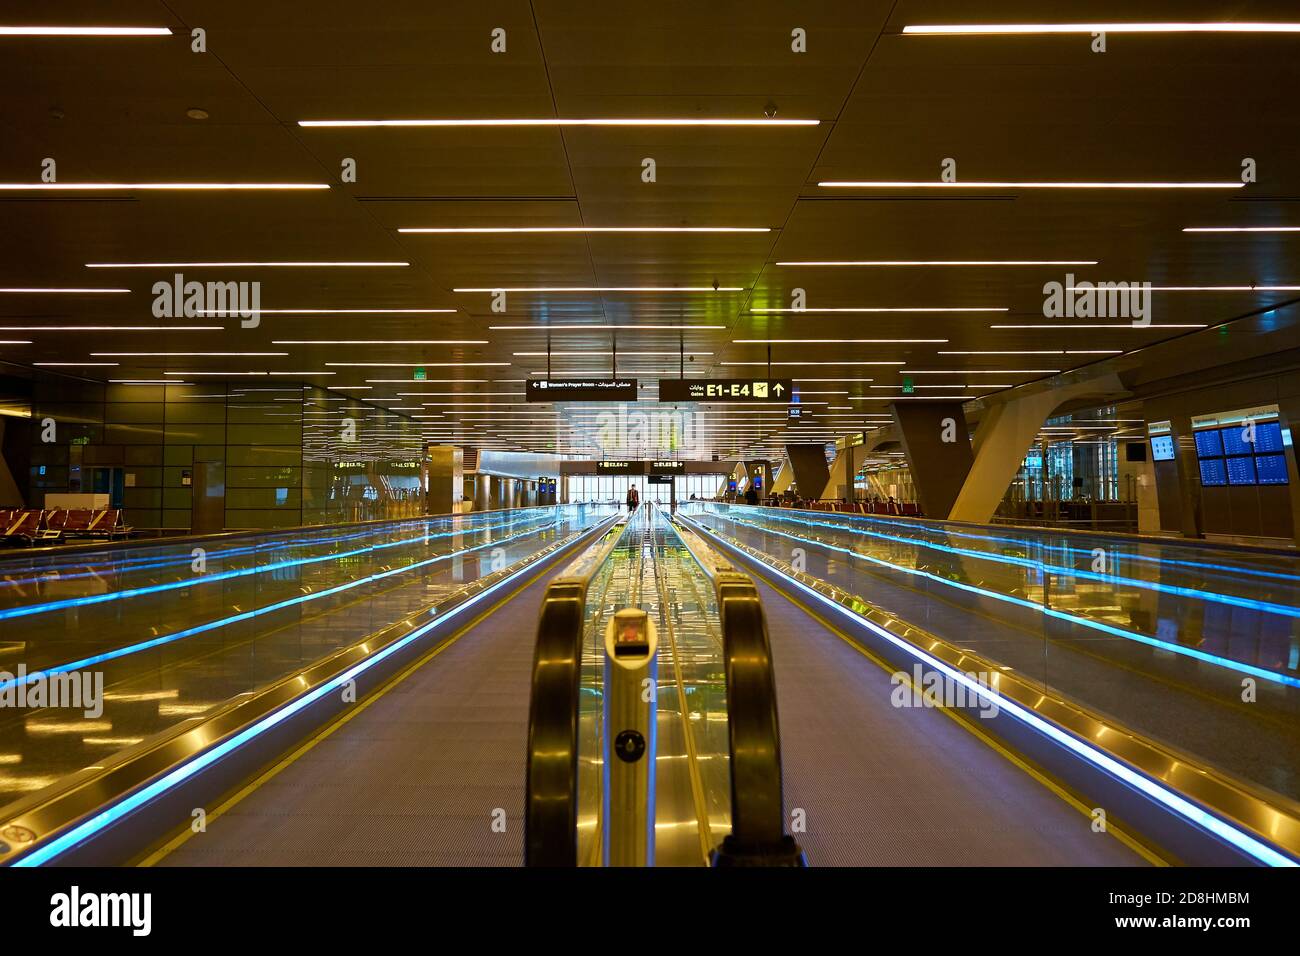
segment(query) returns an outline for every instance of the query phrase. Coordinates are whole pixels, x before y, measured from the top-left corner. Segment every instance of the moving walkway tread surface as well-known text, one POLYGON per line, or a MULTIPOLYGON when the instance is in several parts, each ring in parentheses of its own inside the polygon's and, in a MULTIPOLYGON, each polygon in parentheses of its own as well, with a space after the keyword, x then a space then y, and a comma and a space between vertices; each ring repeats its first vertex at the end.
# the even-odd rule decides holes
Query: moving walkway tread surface
POLYGON ((209 823, 207 832, 190 836, 156 862, 168 866, 514 866, 522 864, 524 771, 531 665, 538 609, 548 579, 544 575, 492 610, 490 614, 345 721, 332 726, 261 778, 262 782, 209 823), (493 812, 505 811, 505 833, 493 829, 493 812))
POLYGON ((776 674, 787 816, 797 809, 806 813, 806 832, 797 834, 812 866, 931 866, 1142 865, 1146 860, 1110 834, 1093 832, 1089 817, 940 709, 892 707, 889 674, 800 607, 760 580, 758 586, 766 612, 776 674))

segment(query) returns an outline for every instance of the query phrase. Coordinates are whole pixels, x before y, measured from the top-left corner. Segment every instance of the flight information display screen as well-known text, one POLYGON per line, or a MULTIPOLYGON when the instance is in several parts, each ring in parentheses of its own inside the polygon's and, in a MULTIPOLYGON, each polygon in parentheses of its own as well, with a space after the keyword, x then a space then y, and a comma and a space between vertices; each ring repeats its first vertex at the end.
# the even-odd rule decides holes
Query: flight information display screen
POLYGON ((1175 449, 1172 435, 1157 435, 1150 438, 1153 461, 1170 461, 1175 459, 1175 449))
POLYGON ((1225 484, 1236 486, 1263 484, 1276 485, 1289 483, 1288 467, 1284 450, 1284 435, 1279 421, 1272 420, 1252 424, 1248 422, 1195 431, 1194 435, 1203 486, 1221 486, 1225 484))
POLYGON ((1203 486, 1223 486, 1227 484, 1227 477, 1224 460, 1220 459, 1203 459, 1199 462, 1201 482, 1203 486))
POLYGON ((1218 429, 1207 429, 1194 432, 1194 436, 1198 457, 1209 457, 1222 456, 1224 452, 1224 445, 1218 429))
POLYGON ((1281 454, 1269 454, 1265 455, 1256 455, 1255 460, 1258 483, 1262 485, 1284 485, 1289 483, 1288 471, 1286 457, 1281 454))
POLYGON ((1283 440, 1281 427, 1279 421, 1260 423, 1256 428, 1254 451, 1257 455, 1267 453, 1279 453, 1283 451, 1283 440))
POLYGON ((1220 429, 1225 454, 1232 455, 1252 454, 1255 450, 1254 444, 1246 440, 1247 427, 1236 425, 1220 429))
POLYGON ((1257 484, 1255 460, 1252 456, 1240 456, 1225 459, 1229 485, 1252 485, 1257 484))

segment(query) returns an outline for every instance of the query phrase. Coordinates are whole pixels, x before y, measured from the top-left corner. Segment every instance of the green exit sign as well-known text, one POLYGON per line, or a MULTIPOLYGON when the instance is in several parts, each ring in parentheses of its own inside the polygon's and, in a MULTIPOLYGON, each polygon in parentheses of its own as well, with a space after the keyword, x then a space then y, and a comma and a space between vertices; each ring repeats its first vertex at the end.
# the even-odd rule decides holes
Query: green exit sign
POLYGON ((413 378, 416 381, 423 381, 427 380, 427 372, 425 368, 421 367, 417 367, 414 371, 413 378))
POLYGON ((909 378, 903 378, 902 390, 904 394, 914 394, 915 390, 913 379, 909 378))

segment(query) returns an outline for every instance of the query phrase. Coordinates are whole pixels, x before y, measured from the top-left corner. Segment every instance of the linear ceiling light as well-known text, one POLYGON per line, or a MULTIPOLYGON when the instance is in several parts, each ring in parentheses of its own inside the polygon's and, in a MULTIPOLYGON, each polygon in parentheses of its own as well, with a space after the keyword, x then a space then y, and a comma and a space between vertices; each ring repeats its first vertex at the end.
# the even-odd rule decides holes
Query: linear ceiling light
POLYGON ((855 261, 779 261, 774 264, 778 266, 874 267, 923 266, 951 266, 974 267, 999 266, 1090 266, 1098 264, 1098 260, 859 260, 855 261))
POLYGON ((128 293, 132 290, 124 288, 78 288, 66 287, 62 288, 50 287, 11 287, 7 288, 0 288, 0 293, 9 294, 95 294, 128 293))
POLYGON ((225 262, 215 261, 195 262, 85 263, 87 268, 218 268, 284 267, 305 268, 350 267, 402 267, 409 266, 410 262, 400 261, 231 261, 225 262))
POLYGON ((606 330, 647 330, 662 331, 717 330, 726 329, 725 325, 666 325, 620 324, 597 325, 593 324, 537 324, 535 325, 515 325, 489 326, 488 330, 501 331, 587 331, 598 332, 606 330))
POLYGON ((455 293, 526 293, 615 292, 669 293, 676 292, 698 292, 703 293, 744 291, 743 287, 686 286, 631 286, 627 287, 545 286, 536 287, 476 287, 452 288, 455 293))
POLYGON ((104 326, 82 325, 31 325, 29 326, 0 326, 0 331, 85 331, 108 332, 178 332, 201 331, 225 331, 224 326, 104 326))
POLYGON ((958 36, 987 35, 1052 35, 1110 33, 1300 33, 1300 23, 1247 21, 1243 22, 1219 21, 1215 22, 1108 22, 1086 23, 925 24, 904 26, 902 33, 906 35, 935 35, 958 36))
POLYGON ((413 368, 436 367, 469 367, 510 366, 510 362, 428 362, 406 363, 361 363, 325 362, 326 367, 384 368, 413 368))
POLYGON ((92 352, 91 355, 95 357, 286 357, 289 353, 284 352, 92 352))
POLYGON ((0 191, 262 191, 321 190, 330 188, 328 184, 279 182, 243 183, 219 182, 204 183, 198 182, 90 182, 36 183, 0 182, 0 191))
MULTIPOLYGON (((1149 291, 1168 292, 1289 292, 1300 291, 1300 285, 1246 285, 1224 286, 1158 286, 1152 285, 1149 291)), ((1067 287, 1067 291, 1079 291, 1074 287, 1067 287)))
POLYGON ((871 313, 950 313, 1006 312, 1010 311, 1009 307, 855 307, 833 308, 805 308, 801 309, 780 307, 755 307, 747 311, 752 314, 774 314, 797 313, 830 314, 871 313))
POLYGON ((669 233, 766 233, 771 231, 771 227, 697 227, 675 226, 578 226, 574 227, 405 227, 397 229, 398 233, 413 234, 577 234, 600 233, 654 234, 669 233))
POLYGON ((1155 331, 1166 329, 1206 328, 1206 324, 1169 324, 1140 326, 1129 323, 1119 324, 998 324, 990 325, 990 329, 1129 329, 1137 331, 1155 331))
POLYGON ((350 346, 361 345, 480 345, 489 344, 489 340, 384 340, 275 340, 271 344, 288 345, 346 345, 350 346))
POLYGON ((117 367, 120 363, 113 362, 33 362, 32 365, 39 367, 117 367))
POLYGON ((818 126, 821 120, 812 119, 701 118, 515 118, 511 119, 409 119, 351 120, 299 120, 298 125, 302 127, 547 127, 580 126, 637 127, 779 127, 818 126))
POLYGON ((734 339, 732 344, 940 344, 948 342, 948 339, 734 339))
POLYGON ((511 353, 517 357, 545 357, 549 355, 555 357, 582 357, 586 356, 601 357, 606 357, 615 355, 627 357, 676 356, 680 354, 693 355, 711 355, 715 353, 690 350, 686 350, 684 354, 677 349, 664 351, 620 351, 616 353, 609 351, 593 351, 589 350, 573 351, 553 351, 548 353, 543 351, 517 352, 511 353))
POLYGON ((1182 231, 1186 233, 1285 233, 1300 232, 1300 226, 1254 226, 1252 227, 1185 227, 1182 231))
POLYGON ((1122 354, 1123 350, 997 350, 975 351, 958 351, 938 350, 936 354, 945 355, 1050 355, 1073 354, 1122 354))
POLYGON ((910 375, 917 374, 955 374, 968 375, 991 374, 1037 374, 1058 373, 1060 369, 1007 369, 999 370, 977 369, 920 370, 908 369, 906 374, 910 375))
POLYGON ((769 363, 764 361, 748 361, 744 362, 721 362, 722 366, 765 366, 769 364, 774 365, 802 365, 813 366, 828 365, 839 366, 843 365, 856 366, 900 366, 906 364, 902 361, 773 361, 769 363))
POLYGON ((1240 181, 1211 182, 1207 181, 1179 182, 1151 181, 985 181, 961 181, 957 182, 925 181, 866 180, 862 181, 821 181, 817 186, 829 188, 930 189, 1105 189, 1128 190, 1155 189, 1232 189, 1241 188, 1246 184, 1240 181))
POLYGON ((2 25, 0 29, 0 36, 57 37, 131 37, 164 36, 172 35, 171 29, 164 27, 100 26, 22 26, 2 25))
MULTIPOLYGON (((271 314, 290 315, 347 315, 378 314, 449 314, 458 311, 453 309, 342 309, 259 309, 260 314, 265 315, 271 314)), ((201 310, 197 314, 201 316, 212 315, 224 316, 228 313, 217 310, 201 310)))

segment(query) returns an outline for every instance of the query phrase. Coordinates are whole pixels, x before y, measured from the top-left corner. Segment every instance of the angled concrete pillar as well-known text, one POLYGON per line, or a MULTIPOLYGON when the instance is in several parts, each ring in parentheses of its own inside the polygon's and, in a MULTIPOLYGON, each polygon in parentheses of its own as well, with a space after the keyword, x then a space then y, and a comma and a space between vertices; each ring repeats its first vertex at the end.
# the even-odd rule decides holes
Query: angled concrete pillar
POLYGON ((1109 401, 1129 394, 1114 373, 1095 379, 1076 382, 992 406, 985 412, 974 437, 974 461, 948 516, 952 520, 987 523, 995 513, 1012 479, 1019 469, 1033 439, 1047 418, 1061 405, 1087 396, 1109 401))
POLYGON ((778 470, 773 480, 771 491, 771 495, 779 495, 784 493, 794 482, 794 470, 789 459, 787 457, 780 465, 778 470))
POLYGON ((855 448, 846 448, 838 451, 829 468, 827 479, 823 489, 817 497, 823 500, 832 500, 849 499, 851 492, 852 476, 849 472, 850 464, 854 457, 854 452, 860 450, 855 448))
POLYGON ((797 488, 800 494, 807 498, 821 495, 827 485, 830 475, 826 460, 824 443, 800 443, 798 444, 787 444, 785 448, 789 461, 788 467, 791 473, 791 480, 797 488))
POLYGON ((963 486, 973 462, 970 440, 961 401, 927 402, 892 403, 890 409, 901 445, 906 457, 921 509, 927 517, 947 517, 963 486))

